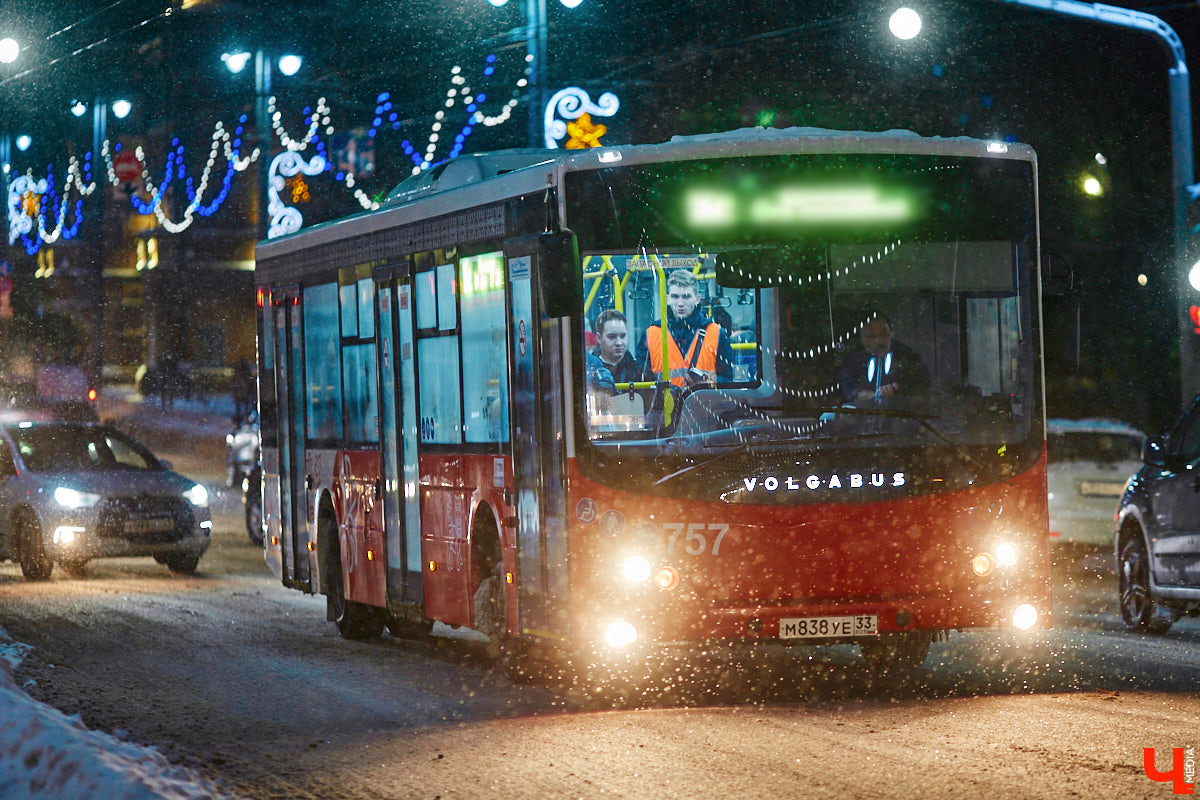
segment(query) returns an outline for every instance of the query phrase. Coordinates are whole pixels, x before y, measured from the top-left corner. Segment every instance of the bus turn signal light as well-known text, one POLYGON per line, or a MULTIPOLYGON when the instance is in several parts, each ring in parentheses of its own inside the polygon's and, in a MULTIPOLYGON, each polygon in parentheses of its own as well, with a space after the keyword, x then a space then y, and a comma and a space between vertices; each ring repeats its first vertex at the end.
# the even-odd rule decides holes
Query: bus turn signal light
POLYGON ((992 556, 986 553, 980 553, 973 558, 971 563, 974 573, 981 577, 985 576, 990 573, 994 565, 992 556))
POLYGON ((654 582, 661 590, 670 590, 676 588, 680 582, 680 574, 675 568, 668 565, 658 567, 654 572, 653 577, 654 582))

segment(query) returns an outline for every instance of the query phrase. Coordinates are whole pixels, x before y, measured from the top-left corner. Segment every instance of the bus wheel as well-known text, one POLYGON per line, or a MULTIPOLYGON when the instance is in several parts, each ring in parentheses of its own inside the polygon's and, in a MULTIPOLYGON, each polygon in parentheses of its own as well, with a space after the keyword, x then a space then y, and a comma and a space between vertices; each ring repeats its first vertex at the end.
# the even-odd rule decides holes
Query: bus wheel
POLYGON ((876 641, 860 642, 861 654, 873 681, 880 685, 901 685, 911 679, 922 665, 928 653, 931 642, 931 635, 923 632, 911 632, 886 635, 880 635, 876 641))
POLYGON ((340 560, 340 549, 337 544, 337 528, 331 517, 325 516, 321 522, 321 542, 332 543, 330 559, 326 563, 329 574, 327 600, 329 618, 334 622, 342 638, 353 640, 376 639, 382 635, 387 617, 385 609, 348 600, 345 596, 345 589, 340 560))
POLYGON ((1159 607, 1151 593, 1148 554, 1139 531, 1121 546, 1119 562, 1119 595, 1122 619, 1127 630, 1134 632, 1165 633, 1174 621, 1174 615, 1170 610, 1159 607))

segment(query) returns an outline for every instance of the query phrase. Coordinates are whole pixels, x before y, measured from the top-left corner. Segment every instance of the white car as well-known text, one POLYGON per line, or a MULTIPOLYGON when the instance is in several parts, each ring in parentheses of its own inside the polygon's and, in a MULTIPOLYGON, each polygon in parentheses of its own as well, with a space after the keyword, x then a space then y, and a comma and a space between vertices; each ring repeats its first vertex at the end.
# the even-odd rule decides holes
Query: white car
POLYGON ((1126 423, 1107 419, 1048 419, 1047 423, 1048 493, 1051 541, 1110 547, 1113 538, 1115 513, 1127 480, 1142 467, 1141 448, 1146 434, 1126 423))
POLYGON ((81 576, 89 559, 120 556, 151 556, 174 572, 192 574, 210 542, 212 524, 206 487, 172 471, 143 446, 111 427, 89 423, 53 422, 22 422, 0 426, 0 559, 10 558, 19 561, 24 576, 30 580, 47 580, 56 562, 73 576, 81 576))

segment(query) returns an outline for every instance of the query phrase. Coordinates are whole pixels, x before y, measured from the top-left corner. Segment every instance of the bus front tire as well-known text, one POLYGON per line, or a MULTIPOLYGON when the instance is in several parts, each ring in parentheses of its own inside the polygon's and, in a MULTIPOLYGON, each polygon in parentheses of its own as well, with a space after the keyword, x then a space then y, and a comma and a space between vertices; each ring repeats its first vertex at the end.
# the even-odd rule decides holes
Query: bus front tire
POLYGON ((331 553, 327 565, 329 576, 327 592, 328 616, 335 624, 341 636, 349 640, 360 640, 381 638, 387 619, 385 609, 348 600, 345 596, 345 589, 340 558, 340 548, 337 542, 337 527, 330 517, 324 517, 321 523, 321 541, 331 543, 331 553))

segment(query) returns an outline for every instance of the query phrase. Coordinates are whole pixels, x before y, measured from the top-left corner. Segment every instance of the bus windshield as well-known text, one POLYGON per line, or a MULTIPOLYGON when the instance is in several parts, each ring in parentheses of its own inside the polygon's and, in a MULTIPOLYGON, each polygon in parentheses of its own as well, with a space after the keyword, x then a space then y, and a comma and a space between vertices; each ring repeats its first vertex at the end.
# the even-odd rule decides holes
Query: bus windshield
MULTIPOLYGON (((966 482, 1006 475, 1035 455, 1041 387, 1037 350, 1033 191, 1029 164, 965 158, 857 155, 726 159, 597 171, 567 177, 569 224, 579 235, 583 259, 584 343, 581 401, 590 448, 582 460, 644 488, 711 462, 743 475, 750 464, 806 462, 874 464, 882 452, 927 459, 911 470, 941 475, 952 462, 966 482)), ((941 477, 945 489, 961 483, 941 477)))

